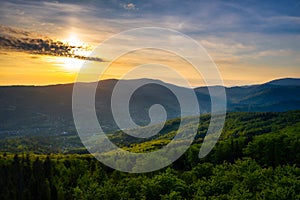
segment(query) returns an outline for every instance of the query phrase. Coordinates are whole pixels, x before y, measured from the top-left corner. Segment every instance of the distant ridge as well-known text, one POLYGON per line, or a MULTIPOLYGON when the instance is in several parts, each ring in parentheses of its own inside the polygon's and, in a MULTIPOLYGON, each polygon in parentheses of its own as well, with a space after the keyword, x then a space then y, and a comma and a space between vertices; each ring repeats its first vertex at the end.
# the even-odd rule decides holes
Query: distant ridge
POLYGON ((273 80, 269 82, 265 83, 266 84, 276 85, 281 86, 300 86, 300 78, 281 78, 283 79, 279 79, 273 80))
MULTIPOLYGON (((4 130, 19 130, 32 132, 33 130, 38 132, 42 131, 52 133, 52 126, 63 127, 61 132, 67 131, 68 127, 73 127, 72 106, 72 98, 73 84, 61 84, 49 86, 0 86, 0 133, 4 130)), ((292 110, 300 110, 300 79, 296 78, 286 78, 271 81, 260 85, 250 85, 246 87, 241 86, 237 87, 225 87, 227 99, 227 112, 241 111, 252 112, 282 112, 292 110)), ((208 87, 199 87, 194 89, 181 87, 157 80, 153 80, 154 84, 150 84, 143 86, 136 91, 130 101, 130 108, 134 121, 138 124, 143 125, 147 125, 149 121, 148 109, 155 104, 161 104, 166 110, 168 119, 176 118, 180 116, 180 111, 179 102, 171 91, 167 89, 169 87, 174 88, 183 93, 187 90, 194 90, 198 100, 201 113, 210 113, 211 107, 211 101, 208 87)), ((116 130, 116 125, 113 119, 111 108, 111 97, 114 87, 118 80, 114 79, 100 81, 96 92, 95 105, 99 121, 103 125, 103 129, 108 132, 116 130)), ((140 83, 144 83, 147 79, 137 79, 135 80, 121 80, 121 84, 129 87, 140 83)), ((217 86, 208 86, 212 88, 217 86)))

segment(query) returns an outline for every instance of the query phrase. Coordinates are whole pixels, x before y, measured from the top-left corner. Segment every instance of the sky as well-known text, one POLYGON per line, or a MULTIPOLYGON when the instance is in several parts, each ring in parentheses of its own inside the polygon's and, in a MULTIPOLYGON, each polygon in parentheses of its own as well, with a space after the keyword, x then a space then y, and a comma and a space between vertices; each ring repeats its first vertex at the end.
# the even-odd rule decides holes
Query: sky
MULTIPOLYGON (((262 1, 243 1, 229 0, 225 1, 167 0, 163 1, 159 0, 147 1, 138 0, 128 1, 117 0, 55 1, 33 1, 11 0, 9 1, 1 1, 0 8, 0 85, 43 85, 67 83, 76 81, 77 72, 87 59, 102 68, 105 63, 112 61, 102 55, 91 54, 94 48, 114 35, 131 29, 145 27, 158 27, 171 29, 187 35, 204 47, 211 58, 216 64, 226 86, 257 84, 279 78, 290 77, 300 78, 300 0, 262 1)), ((165 65, 172 66, 191 82, 191 86, 199 86, 204 83, 194 72, 189 63, 175 55, 168 52, 147 49, 126 54, 115 60, 103 78, 122 78, 126 72, 132 70, 137 64, 158 63, 165 65)), ((160 72, 173 83, 180 83, 166 71, 160 72)), ((115 48, 124 44, 115 44, 115 48)), ((151 38, 147 42, 152 43, 151 38)), ((147 70, 151 71, 151 65, 147 70)))

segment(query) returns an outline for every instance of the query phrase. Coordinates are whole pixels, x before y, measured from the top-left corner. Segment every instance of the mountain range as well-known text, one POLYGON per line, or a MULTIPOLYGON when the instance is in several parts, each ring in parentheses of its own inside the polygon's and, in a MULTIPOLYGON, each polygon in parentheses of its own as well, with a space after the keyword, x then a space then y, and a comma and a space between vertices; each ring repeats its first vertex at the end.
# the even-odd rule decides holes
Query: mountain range
MULTIPOLYGON (((64 84, 60 85, 40 86, 0 86, 0 133, 10 133, 15 134, 19 133, 26 134, 27 132, 34 133, 52 133, 74 131, 74 127, 72 115, 72 96, 73 84, 64 84)), ((291 110, 300 110, 300 79, 292 78, 285 78, 271 81, 263 84, 256 85, 229 87, 225 87, 227 99, 227 112, 239 111, 256 112, 266 111, 279 112, 291 110)), ((153 80, 154 83, 145 85, 139 88, 133 95, 130 100, 130 110, 133 120, 140 125, 147 125, 149 121, 148 111, 151 105, 156 104, 162 104, 166 110, 168 119, 172 119, 180 116, 180 110, 179 103, 175 96, 167 87, 174 88, 183 92, 190 89, 162 82, 158 80, 153 80)), ((118 129, 114 121, 110 107, 110 103, 112 91, 118 80, 113 79, 105 80, 99 82, 96 94, 96 108, 98 119, 105 132, 111 132, 118 129)), ((211 105, 208 87, 198 87, 193 89, 198 99, 201 113, 209 113, 211 105)), ((130 87, 144 82, 148 79, 139 79, 135 80, 119 80, 124 85, 130 87)), ((208 86, 211 87, 221 87, 219 86, 208 86)))

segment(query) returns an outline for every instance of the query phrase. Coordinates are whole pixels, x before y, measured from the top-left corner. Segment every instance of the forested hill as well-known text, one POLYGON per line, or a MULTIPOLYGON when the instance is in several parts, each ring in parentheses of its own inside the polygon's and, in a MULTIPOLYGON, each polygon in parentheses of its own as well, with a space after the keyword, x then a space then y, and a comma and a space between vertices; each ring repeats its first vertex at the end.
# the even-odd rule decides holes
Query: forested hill
MULTIPOLYGON (((223 131, 220 138, 220 141, 226 140, 228 141, 232 138, 243 138, 246 140, 250 140, 254 137, 262 135, 267 135, 267 137, 271 134, 276 136, 280 133, 284 133, 285 130, 296 129, 300 124, 300 111, 290 111, 286 112, 256 112, 252 113, 244 112, 239 112, 227 113, 225 124, 223 131)), ((70 129, 66 132, 55 133, 55 126, 53 129, 53 133, 32 133, 28 132, 19 135, 13 134, 9 132, 1 134, 0 141, 0 151, 17 153, 28 152, 41 154, 44 153, 87 153, 82 144, 75 129, 70 129)), ((108 134, 108 136, 112 142, 125 149, 132 151, 139 152, 155 150, 168 143, 175 135, 181 119, 173 119, 166 122, 164 128, 159 133, 152 137, 143 139, 138 139, 121 132, 120 131, 108 134)), ((195 140, 195 144, 200 144, 202 141, 207 131, 210 120, 210 114, 203 114, 200 119, 200 125, 195 140)), ((294 133, 298 138, 299 131, 294 133)))
MULTIPOLYGON (((57 134, 68 131, 74 128, 72 116, 72 94, 73 84, 63 84, 65 85, 43 86, 38 87, 30 86, 5 86, 0 87, 0 133, 9 131, 14 134, 24 134, 28 133, 47 134, 57 134)), ((300 110, 300 79, 281 79, 258 85, 225 88, 227 96, 227 110, 230 112, 238 111, 253 112, 282 112, 290 110, 300 110)), ((132 98, 130 107, 133 118, 136 122, 145 125, 148 121, 148 111, 150 106, 154 104, 162 104, 166 110, 168 115, 168 119, 172 119, 180 116, 180 111, 179 104, 174 95, 166 87, 173 87, 180 91, 189 89, 180 87, 159 81, 155 81, 159 84, 149 84, 144 86, 134 93, 132 98), (163 86, 157 85, 162 84, 163 86)), ((111 132, 118 129, 113 119, 110 107, 110 103, 111 93, 118 80, 105 80, 99 82, 96 97, 96 109, 99 120, 102 126, 106 132, 111 132)), ((210 98, 207 87, 200 87, 194 89, 199 101, 200 111, 205 114, 210 112, 210 98)), ((137 80, 121 80, 123 85, 131 86, 141 82, 143 83, 145 79, 137 80)))
MULTIPOLYGON (((198 136, 194 144, 175 162, 169 166, 158 171, 145 174, 132 174, 124 173, 108 168, 88 154, 81 155, 77 154, 58 154, 38 155, 23 150, 16 154, 5 152, 0 153, 0 199, 91 199, 101 199, 105 200, 116 199, 160 199, 164 200, 171 199, 293 199, 300 199, 300 111, 292 111, 283 113, 228 113, 226 124, 221 138, 211 152, 203 159, 198 158, 199 148, 210 117, 206 115, 201 118, 202 124, 199 128, 198 136)), ((155 138, 137 143, 127 138, 126 144, 118 144, 128 150, 136 152, 151 151, 164 145, 174 135, 173 131, 176 127, 178 120, 170 120, 163 132, 155 138)), ((48 143, 54 144, 62 140, 68 141, 66 136, 62 136, 53 142, 47 138, 48 143)), ((125 135, 117 134, 113 140, 126 139, 125 135)), ((15 141, 16 137, 10 140, 15 141)))

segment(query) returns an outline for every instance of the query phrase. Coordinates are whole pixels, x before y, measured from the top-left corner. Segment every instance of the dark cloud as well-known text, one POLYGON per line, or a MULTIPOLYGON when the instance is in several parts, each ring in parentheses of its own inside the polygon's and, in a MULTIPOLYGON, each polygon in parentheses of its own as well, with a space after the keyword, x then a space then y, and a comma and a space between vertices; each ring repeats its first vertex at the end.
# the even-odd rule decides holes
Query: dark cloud
POLYGON ((66 43, 60 41, 56 41, 52 39, 33 33, 18 29, 15 29, 10 27, 0 26, 0 48, 5 49, 17 50, 34 54, 38 54, 55 56, 70 57, 78 59, 92 60, 93 61, 103 62, 103 59, 96 57, 91 57, 79 55, 76 54, 76 51, 82 51, 89 50, 89 47, 83 46, 72 46, 66 43))

